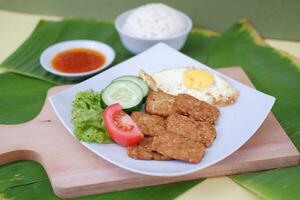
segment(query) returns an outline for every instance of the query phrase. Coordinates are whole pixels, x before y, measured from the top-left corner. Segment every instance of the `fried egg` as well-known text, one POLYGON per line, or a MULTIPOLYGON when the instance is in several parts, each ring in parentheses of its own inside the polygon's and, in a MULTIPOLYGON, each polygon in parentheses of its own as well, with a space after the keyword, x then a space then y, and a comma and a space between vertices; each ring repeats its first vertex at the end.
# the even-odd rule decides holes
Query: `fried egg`
POLYGON ((181 93, 185 93, 193 96, 198 99, 206 102, 212 105, 218 106, 231 104, 235 102, 239 95, 238 91, 232 86, 223 78, 213 73, 206 70, 196 68, 186 67, 176 68, 167 69, 150 75, 141 69, 140 73, 140 77, 149 85, 151 89, 156 91, 160 90, 168 94, 177 95, 181 93))

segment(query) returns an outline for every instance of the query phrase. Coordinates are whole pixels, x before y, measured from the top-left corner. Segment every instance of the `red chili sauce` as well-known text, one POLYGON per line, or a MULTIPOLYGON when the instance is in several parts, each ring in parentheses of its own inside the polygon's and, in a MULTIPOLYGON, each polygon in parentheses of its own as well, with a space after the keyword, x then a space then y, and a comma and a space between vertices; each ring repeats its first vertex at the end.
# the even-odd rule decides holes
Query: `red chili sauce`
POLYGON ((57 54, 53 59, 51 63, 54 69, 61 72, 66 73, 80 73, 92 71, 97 69, 101 67, 105 62, 105 56, 101 53, 97 51, 89 49, 83 48, 76 48, 64 51, 63 51, 57 54))

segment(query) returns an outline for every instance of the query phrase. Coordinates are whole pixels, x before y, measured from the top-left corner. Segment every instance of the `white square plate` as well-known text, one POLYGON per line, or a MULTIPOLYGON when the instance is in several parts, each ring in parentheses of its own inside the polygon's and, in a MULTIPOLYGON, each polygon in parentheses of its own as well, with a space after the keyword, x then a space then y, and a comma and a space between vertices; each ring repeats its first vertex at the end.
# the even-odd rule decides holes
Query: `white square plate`
POLYGON ((157 176, 176 176, 191 173, 203 169, 220 161, 234 152, 239 148, 253 135, 263 122, 270 111, 275 101, 275 98, 251 88, 232 79, 177 51, 164 44, 160 43, 140 54, 109 69, 81 83, 76 85, 50 97, 50 101, 56 113, 63 124, 72 135, 73 133, 73 126, 71 122, 71 118, 72 102, 77 92, 89 89, 98 91, 104 88, 114 79, 119 76, 126 75, 137 75, 140 69, 143 68, 150 74, 164 69, 177 67, 188 66, 200 68, 210 71, 223 77, 240 92, 240 96, 235 104, 220 108, 221 113, 216 127, 217 133, 217 137, 212 146, 206 150, 206 154, 200 163, 196 164, 192 164, 178 161, 152 161, 134 160, 127 156, 126 149, 116 144, 101 144, 80 142, 87 148, 104 159, 118 166, 131 171, 143 174, 157 176))

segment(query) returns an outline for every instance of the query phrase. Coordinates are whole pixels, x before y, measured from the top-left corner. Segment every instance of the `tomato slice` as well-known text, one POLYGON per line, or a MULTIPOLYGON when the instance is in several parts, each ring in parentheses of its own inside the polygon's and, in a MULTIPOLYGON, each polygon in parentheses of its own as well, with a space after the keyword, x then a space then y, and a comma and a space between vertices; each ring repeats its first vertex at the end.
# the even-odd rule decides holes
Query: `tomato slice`
POLYGON ((121 105, 117 103, 106 107, 103 113, 104 121, 106 130, 107 130, 111 138, 118 144, 126 147, 134 145, 141 141, 144 137, 138 127, 128 114, 125 113, 122 109, 121 105))

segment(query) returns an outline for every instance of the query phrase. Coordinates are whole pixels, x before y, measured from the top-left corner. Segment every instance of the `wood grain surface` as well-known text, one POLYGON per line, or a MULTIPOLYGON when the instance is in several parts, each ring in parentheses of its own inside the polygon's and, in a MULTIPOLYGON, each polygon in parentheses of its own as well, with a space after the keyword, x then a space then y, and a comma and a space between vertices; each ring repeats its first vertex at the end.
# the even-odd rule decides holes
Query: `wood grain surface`
MULTIPOLYGON (((13 125, 0 125, 0 164, 3 164, 19 160, 34 160, 42 164, 46 171, 49 177, 55 193, 60 197, 65 198, 122 190, 127 189, 167 183, 201 178, 218 176, 290 166, 299 164, 299 152, 288 137, 272 113, 270 113, 265 121, 259 129, 251 139, 237 151, 222 161, 208 168, 188 175, 173 177, 163 177, 145 176, 122 169, 102 159, 87 149, 76 140, 63 126, 55 114, 47 98, 44 106, 41 112, 36 118, 29 122, 23 124, 13 125)), ((234 68, 219 69, 219 71, 235 79, 248 85, 253 86, 248 78, 241 68, 233 67, 234 68)), ((71 86, 58 86, 49 90, 48 96, 65 89, 71 86)))

